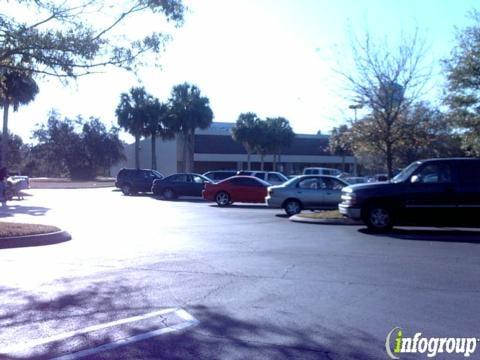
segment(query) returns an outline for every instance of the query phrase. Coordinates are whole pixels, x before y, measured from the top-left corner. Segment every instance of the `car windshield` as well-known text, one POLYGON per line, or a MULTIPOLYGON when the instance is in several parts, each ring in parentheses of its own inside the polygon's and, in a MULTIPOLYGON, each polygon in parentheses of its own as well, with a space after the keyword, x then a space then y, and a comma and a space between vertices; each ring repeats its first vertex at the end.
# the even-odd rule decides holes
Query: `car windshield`
POLYGON ((398 183, 406 181, 414 172, 421 164, 422 163, 417 161, 411 164, 405 168, 399 173, 391 180, 394 183, 398 183))

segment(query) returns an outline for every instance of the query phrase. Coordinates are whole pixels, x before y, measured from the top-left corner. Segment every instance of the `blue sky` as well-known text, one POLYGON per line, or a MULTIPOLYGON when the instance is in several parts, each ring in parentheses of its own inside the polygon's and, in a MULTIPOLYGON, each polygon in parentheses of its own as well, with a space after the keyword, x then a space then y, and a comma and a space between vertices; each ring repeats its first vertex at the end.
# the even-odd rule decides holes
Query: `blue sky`
MULTIPOLYGON (((401 33, 410 34, 417 27, 429 48, 427 61, 435 64, 435 75, 432 79, 431 91, 427 96, 434 100, 438 96, 443 79, 439 62, 448 55, 454 43, 454 29, 468 24, 467 12, 475 8, 474 0, 396 0, 215 0, 190 0, 185 2, 190 8, 183 27, 176 30, 161 59, 162 69, 147 67, 141 70, 138 76, 114 69, 105 69, 104 73, 83 78, 66 86, 53 79, 40 79, 40 93, 35 101, 11 116, 10 129, 28 141, 35 124, 46 120, 48 111, 53 108, 68 116, 100 117, 106 124, 116 124, 114 112, 121 92, 127 91, 131 86, 144 85, 149 92, 163 100, 167 99, 173 85, 186 81, 196 84, 209 99, 217 121, 234 122, 240 112, 254 111, 261 117, 283 116, 289 119, 295 131, 301 133, 327 132, 352 115, 344 82, 334 69, 348 70, 350 51, 350 34, 362 34, 367 30, 373 37, 394 47, 401 33)), ((156 25, 151 19, 143 18, 128 23, 127 33, 156 25)), ((121 135, 126 141, 131 140, 127 135, 121 135)))

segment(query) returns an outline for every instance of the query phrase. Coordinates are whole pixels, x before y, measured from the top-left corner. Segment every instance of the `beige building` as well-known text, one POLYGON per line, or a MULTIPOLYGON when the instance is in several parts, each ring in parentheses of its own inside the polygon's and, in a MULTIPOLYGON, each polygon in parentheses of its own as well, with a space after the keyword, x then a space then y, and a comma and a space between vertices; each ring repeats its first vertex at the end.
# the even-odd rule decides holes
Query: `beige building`
MULTIPOLYGON (((231 129, 235 123, 214 122, 207 130, 197 130, 195 134, 194 155, 194 171, 200 173, 212 170, 247 169, 247 155, 242 145, 234 141, 231 136, 231 129)), ((356 164, 354 156, 334 156, 329 153, 328 146, 328 135, 315 135, 297 134, 291 146, 284 149, 277 164, 277 170, 281 171, 288 175, 302 173, 304 167, 327 167, 336 168, 354 174, 356 173, 356 164)), ((182 170, 182 159, 183 143, 181 135, 174 140, 164 141, 157 139, 157 170, 166 175, 172 174, 182 170)), ((140 168, 151 168, 151 141, 149 137, 140 142, 140 168)), ((125 147, 125 153, 127 160, 111 168, 114 177, 122 167, 134 167, 134 144, 130 144, 125 147)), ((260 169, 260 155, 252 154, 251 159, 252 169, 260 169)), ((271 170, 273 166, 273 156, 267 155, 264 159, 265 170, 271 170)))

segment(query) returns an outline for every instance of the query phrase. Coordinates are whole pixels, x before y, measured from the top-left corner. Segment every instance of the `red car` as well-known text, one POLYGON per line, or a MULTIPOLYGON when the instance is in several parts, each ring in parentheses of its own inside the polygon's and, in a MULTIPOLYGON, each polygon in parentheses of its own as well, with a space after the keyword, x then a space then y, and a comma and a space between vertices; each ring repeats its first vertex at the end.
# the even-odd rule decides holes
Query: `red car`
POLYGON ((270 184, 255 177, 247 176, 234 176, 217 183, 206 183, 202 194, 204 199, 208 201, 215 201, 220 206, 225 206, 233 203, 233 202, 256 203, 264 203, 267 195, 267 189, 270 185, 270 184))

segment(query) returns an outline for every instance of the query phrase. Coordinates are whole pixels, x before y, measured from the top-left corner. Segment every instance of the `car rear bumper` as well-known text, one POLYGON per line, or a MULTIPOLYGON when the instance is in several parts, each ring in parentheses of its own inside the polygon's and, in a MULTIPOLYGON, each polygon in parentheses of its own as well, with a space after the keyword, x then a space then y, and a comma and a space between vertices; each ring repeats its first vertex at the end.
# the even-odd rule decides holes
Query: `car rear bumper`
POLYGON ((341 204, 339 204, 338 208, 340 213, 343 215, 353 219, 361 219, 361 209, 359 208, 355 208, 349 207, 345 205, 341 204))

